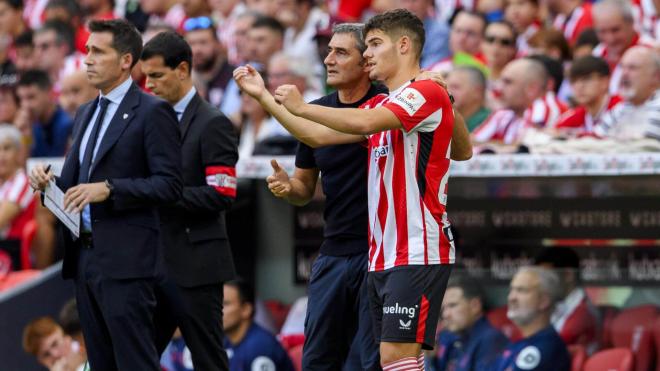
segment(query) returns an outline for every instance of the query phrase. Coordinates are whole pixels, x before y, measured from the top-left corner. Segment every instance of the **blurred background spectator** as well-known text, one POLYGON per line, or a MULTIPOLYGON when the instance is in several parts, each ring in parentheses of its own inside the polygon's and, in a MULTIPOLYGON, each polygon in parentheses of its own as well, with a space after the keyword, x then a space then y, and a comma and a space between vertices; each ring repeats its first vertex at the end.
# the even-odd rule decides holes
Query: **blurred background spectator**
POLYGON ((84 352, 81 352, 80 345, 62 331, 62 327, 49 317, 42 317, 32 321, 24 328, 23 337, 23 347, 25 352, 35 356, 39 364, 45 367, 50 371, 80 371, 84 370, 86 359, 84 352))

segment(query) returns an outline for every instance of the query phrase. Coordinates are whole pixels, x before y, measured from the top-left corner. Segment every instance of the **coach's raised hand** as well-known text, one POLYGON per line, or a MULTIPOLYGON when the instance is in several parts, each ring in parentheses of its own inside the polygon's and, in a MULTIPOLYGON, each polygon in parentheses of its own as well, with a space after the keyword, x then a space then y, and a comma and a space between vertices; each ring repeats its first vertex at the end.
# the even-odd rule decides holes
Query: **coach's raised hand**
POLYGON ((273 174, 266 178, 270 190, 277 198, 284 198, 288 197, 292 189, 289 176, 284 169, 282 169, 275 159, 271 159, 271 165, 273 169, 273 174))
POLYGON ((281 104, 290 112, 295 115, 299 116, 303 109, 305 105, 302 95, 299 91, 295 85, 281 85, 275 90, 274 97, 277 102, 281 104))
POLYGON ((233 73, 233 77, 241 91, 249 95, 259 101, 263 98, 264 93, 266 92, 264 80, 257 70, 251 65, 247 64, 236 68, 233 73))

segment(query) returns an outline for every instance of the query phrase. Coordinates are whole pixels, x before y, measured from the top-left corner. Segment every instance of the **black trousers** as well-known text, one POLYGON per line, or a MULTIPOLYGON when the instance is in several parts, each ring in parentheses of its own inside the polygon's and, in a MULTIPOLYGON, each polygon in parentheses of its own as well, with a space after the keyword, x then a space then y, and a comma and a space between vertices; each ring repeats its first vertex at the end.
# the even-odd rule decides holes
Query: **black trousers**
POLYGON ((157 290, 157 308, 155 316, 156 330, 156 342, 158 353, 162 354, 177 327, 180 329, 186 344, 190 351, 195 370, 204 371, 229 371, 228 358, 223 345, 224 333, 222 327, 222 320, 223 284, 219 283, 194 287, 182 287, 177 285, 169 279, 165 278, 159 282, 157 290))
POLYGON ((132 279, 120 280, 107 278, 102 275, 92 259, 93 251, 88 249, 82 249, 80 253, 77 276, 75 282, 77 305, 91 369, 95 371, 133 370, 160 371, 159 359, 153 340, 154 329, 153 320, 153 313, 156 303, 154 291, 156 279, 132 279))

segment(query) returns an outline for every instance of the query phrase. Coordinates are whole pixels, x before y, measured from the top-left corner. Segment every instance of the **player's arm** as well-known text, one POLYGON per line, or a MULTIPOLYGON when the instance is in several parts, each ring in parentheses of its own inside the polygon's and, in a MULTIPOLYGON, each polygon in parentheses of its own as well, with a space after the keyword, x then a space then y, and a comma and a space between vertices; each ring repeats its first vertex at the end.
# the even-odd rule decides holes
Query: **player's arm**
POLYGON ((459 161, 463 161, 468 160, 472 157, 473 151, 469 132, 463 117, 459 112, 455 112, 454 124, 452 136, 450 156, 452 160, 459 161))
POLYGON ((302 206, 308 203, 312 198, 314 194, 319 174, 318 168, 310 168, 308 169, 296 167, 293 177, 289 177, 285 170, 280 167, 276 160, 271 160, 271 164, 274 173, 266 178, 270 190, 276 197, 285 199, 288 202, 296 206, 302 206))
POLYGON ((387 108, 379 107, 372 109, 342 108, 332 108, 309 104, 305 103, 298 89, 293 85, 282 85, 276 89, 274 98, 278 102, 285 106, 288 111, 295 115, 318 123, 327 127, 343 133, 361 135, 366 135, 397 128, 401 128, 402 125, 396 115, 387 108))
POLYGON ((236 68, 233 73, 234 78, 242 92, 249 94, 252 97, 284 127, 295 137, 302 142, 313 148, 329 145, 351 143, 363 141, 364 137, 342 133, 319 124, 294 115, 281 105, 277 103, 273 97, 266 89, 263 79, 255 69, 249 65, 236 68))

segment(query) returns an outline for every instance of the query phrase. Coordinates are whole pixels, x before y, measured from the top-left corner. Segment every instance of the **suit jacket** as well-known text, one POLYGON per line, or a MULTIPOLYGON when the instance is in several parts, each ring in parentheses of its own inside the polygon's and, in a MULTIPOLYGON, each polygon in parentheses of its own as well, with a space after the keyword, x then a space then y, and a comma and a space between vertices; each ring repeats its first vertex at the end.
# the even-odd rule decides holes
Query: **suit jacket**
MULTIPOLYGON (((103 202, 90 204, 93 245, 90 261, 97 265, 104 276, 116 279, 155 277, 162 268, 162 250, 158 204, 175 202, 180 198, 182 186, 181 173, 180 137, 176 115, 168 103, 141 91, 137 85, 132 84, 120 104, 101 141, 90 171, 89 183, 109 180, 115 185, 111 197, 103 202)), ((59 187, 64 191, 78 183, 80 142, 98 104, 98 98, 81 106, 76 115, 73 132, 73 144, 65 160, 61 174, 57 181, 59 187)), ((64 279, 75 277, 80 246, 78 241, 66 230, 63 234, 65 249, 63 268, 64 279)))
POLYGON ((235 198, 236 189, 235 166, 238 159, 237 138, 233 125, 220 111, 195 94, 183 113, 181 121, 183 176, 184 186, 181 200, 175 204, 161 208, 165 249, 165 260, 169 275, 180 286, 191 287, 222 282, 233 278, 235 272, 225 224, 225 210, 229 209, 235 198))

